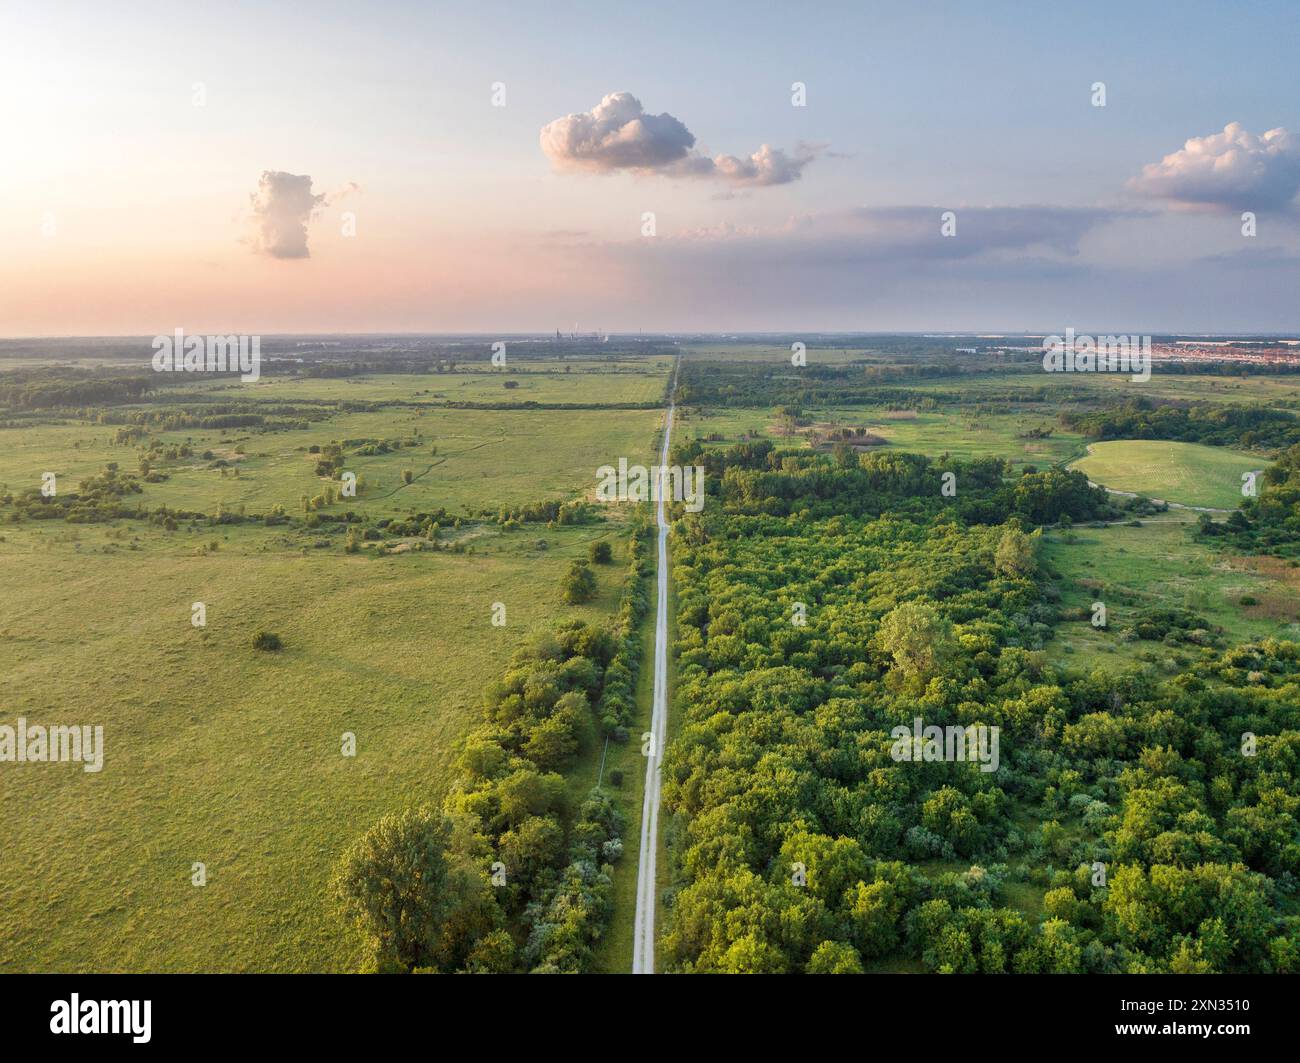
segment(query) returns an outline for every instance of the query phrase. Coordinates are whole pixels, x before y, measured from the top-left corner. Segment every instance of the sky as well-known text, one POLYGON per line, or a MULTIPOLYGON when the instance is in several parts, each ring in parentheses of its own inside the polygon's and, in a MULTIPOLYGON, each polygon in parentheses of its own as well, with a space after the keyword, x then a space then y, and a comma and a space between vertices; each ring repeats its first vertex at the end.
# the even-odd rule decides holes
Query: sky
POLYGON ((780 331, 1300 332, 1300 103, 1294 57, 1300 38, 1300 4, 705 3, 163 3, 8 0, 0 63, 0 336, 317 332, 780 331))

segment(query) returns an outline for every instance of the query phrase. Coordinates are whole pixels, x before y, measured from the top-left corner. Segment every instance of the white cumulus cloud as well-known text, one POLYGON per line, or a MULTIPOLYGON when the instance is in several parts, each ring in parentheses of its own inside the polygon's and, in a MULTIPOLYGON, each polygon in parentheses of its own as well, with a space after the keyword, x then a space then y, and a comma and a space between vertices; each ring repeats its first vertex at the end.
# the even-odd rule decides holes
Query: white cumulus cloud
POLYGON ((1264 210, 1288 207, 1300 189, 1300 140, 1280 126, 1257 137, 1235 122, 1227 125, 1221 133, 1188 139, 1182 149, 1144 167, 1140 175, 1129 180, 1129 188, 1143 195, 1166 200, 1179 207, 1264 210))
POLYGON ((312 177, 279 171, 263 171, 257 189, 250 197, 253 212, 254 232, 252 243, 256 251, 278 258, 309 258, 308 239, 308 224, 326 201, 325 193, 312 194, 312 177))
POLYGON ((711 157, 695 152, 695 137, 681 121, 668 113, 647 114, 636 97, 624 91, 607 94, 593 110, 555 119, 542 128, 540 135, 541 148, 557 170, 599 173, 631 172, 638 174, 662 174, 670 176, 716 178, 741 187, 785 184, 800 178, 803 168, 818 154, 814 145, 800 145, 792 154, 765 144, 748 156, 720 155, 711 157))

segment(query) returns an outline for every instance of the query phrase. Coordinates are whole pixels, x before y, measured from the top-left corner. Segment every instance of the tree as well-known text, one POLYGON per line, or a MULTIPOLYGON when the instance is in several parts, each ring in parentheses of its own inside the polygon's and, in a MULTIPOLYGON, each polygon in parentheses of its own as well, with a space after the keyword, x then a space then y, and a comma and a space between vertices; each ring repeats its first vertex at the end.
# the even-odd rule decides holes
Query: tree
POLYGON ((479 939, 470 952, 467 966, 470 973, 509 973, 513 969, 515 950, 515 944, 509 933, 504 930, 497 930, 479 939))
POLYGON ((367 936, 378 970, 405 970, 436 965, 440 935, 451 906, 446 887, 448 871, 446 852, 451 823, 427 806, 386 815, 347 850, 341 860, 332 882, 332 892, 346 916, 367 936))
POLYGON ((863 967, 855 949, 850 945, 841 942, 823 941, 812 954, 805 971, 810 974, 863 974, 863 967))
POLYGON ((569 604, 579 604, 594 598, 597 591, 597 581, 594 573, 586 562, 574 560, 563 578, 562 587, 564 600, 569 604))
POLYGON ((499 842, 500 857, 512 881, 527 888, 532 884, 540 871, 559 862, 564 843, 564 829, 555 819, 548 816, 533 816, 525 819, 515 827, 501 835, 499 842))
POLYGON ((1025 534, 1021 529, 1013 525, 1008 525, 1003 532, 995 551, 994 569, 997 574, 1008 578, 1019 579, 1033 578, 1037 571, 1036 547, 1037 539, 1025 534))
POLYGON ((553 770, 565 767, 589 736, 591 729, 590 710, 583 695, 577 692, 570 692, 557 699, 553 713, 534 726, 523 746, 523 753, 543 770, 553 770))
POLYGON ((939 673, 956 648, 951 625, 930 603, 907 602, 897 607, 883 618, 877 636, 878 645, 893 657, 896 670, 905 685, 923 687, 931 678, 939 673))
POLYGON ((605 564, 612 562, 612 549, 609 543, 603 540, 592 542, 589 549, 589 556, 592 563, 605 564))
POLYGON ((859 882, 846 898, 853 935, 863 955, 869 957, 884 956, 898 945, 898 932, 904 904, 895 885, 887 881, 877 881, 870 884, 859 882))

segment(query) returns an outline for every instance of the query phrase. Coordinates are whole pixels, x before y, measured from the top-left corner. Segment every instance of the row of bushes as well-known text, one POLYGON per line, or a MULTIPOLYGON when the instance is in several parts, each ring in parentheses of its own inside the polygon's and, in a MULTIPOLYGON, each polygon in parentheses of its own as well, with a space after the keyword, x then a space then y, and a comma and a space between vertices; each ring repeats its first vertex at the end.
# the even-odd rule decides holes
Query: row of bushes
POLYGON ((628 585, 613 629, 571 621, 534 638, 516 652, 503 676, 486 690, 483 723, 469 736, 458 763, 459 777, 439 812, 424 808, 385 817, 345 853, 334 878, 333 892, 346 917, 366 936, 374 971, 577 973, 588 969, 612 910, 613 867, 623 855, 622 815, 598 785, 574 811, 563 774, 594 738, 593 705, 601 718, 601 730, 625 738, 632 710, 639 650, 635 627, 646 611, 642 527, 631 541, 628 585))
POLYGON ((636 685, 642 658, 640 627, 650 608, 650 564, 645 554, 651 527, 647 519, 637 526, 629 543, 628 577, 615 626, 616 651, 607 671, 597 712, 602 733, 607 737, 620 742, 627 740, 636 705, 636 685))

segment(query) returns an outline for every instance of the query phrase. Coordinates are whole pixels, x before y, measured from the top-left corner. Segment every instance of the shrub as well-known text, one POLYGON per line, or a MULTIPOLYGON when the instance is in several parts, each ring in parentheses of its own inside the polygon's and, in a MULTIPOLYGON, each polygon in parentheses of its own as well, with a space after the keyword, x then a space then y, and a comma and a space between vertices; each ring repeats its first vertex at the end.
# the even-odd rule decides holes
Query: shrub
POLYGON ((578 604, 593 599, 597 591, 597 583, 595 574, 585 561, 574 561, 563 578, 562 585, 564 600, 569 604, 578 604))
POLYGON ((280 650, 283 644, 281 639, 276 633, 260 630, 253 636, 252 644, 254 649, 263 651, 272 652, 280 650))
POLYGON ((589 550, 589 557, 592 562, 600 564, 606 564, 612 562, 612 548, 608 542, 602 540, 591 543, 589 550))

